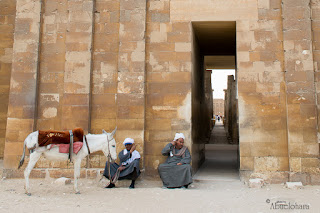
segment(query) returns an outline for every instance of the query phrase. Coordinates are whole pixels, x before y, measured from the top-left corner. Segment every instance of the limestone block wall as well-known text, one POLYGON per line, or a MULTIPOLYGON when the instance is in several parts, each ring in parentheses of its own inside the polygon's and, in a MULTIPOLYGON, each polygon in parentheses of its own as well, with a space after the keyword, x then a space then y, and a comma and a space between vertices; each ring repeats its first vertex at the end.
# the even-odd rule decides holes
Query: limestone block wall
POLYGON ((213 99, 213 114, 216 115, 218 114, 224 117, 224 104, 225 100, 224 102, 225 99, 213 99))
POLYGON ((170 11, 171 0, 149 0, 147 6, 146 41, 146 115, 145 138, 145 160, 146 174, 154 176, 158 176, 157 168, 160 163, 164 162, 165 157, 161 156, 161 149, 168 143, 172 141, 176 132, 180 132, 184 133, 186 137, 185 143, 191 150, 191 91, 191 26, 190 22, 178 21, 171 20, 170 11))
POLYGON ((201 164, 204 160, 205 156, 204 143, 201 139, 205 136, 206 132, 205 130, 207 126, 205 120, 206 120, 205 116, 210 117, 209 115, 205 113, 208 102, 206 105, 205 94, 206 90, 205 89, 205 84, 207 79, 205 77, 204 56, 201 53, 201 51, 198 39, 193 31, 192 50, 192 131, 191 129, 192 135, 192 142, 193 140, 192 149, 192 157, 193 169, 196 170, 201 164))
POLYGON ((247 64, 241 64, 242 59, 238 59, 239 69, 243 69, 258 71, 258 75, 251 73, 247 75, 246 80, 242 79, 242 74, 239 70, 239 108, 240 130, 240 160, 242 175, 246 169, 253 171, 252 176, 264 174, 266 179, 275 182, 282 182, 286 180, 294 181, 298 180, 304 183, 317 183, 319 160, 319 150, 317 140, 317 128, 315 98, 313 60, 312 55, 310 1, 297 1, 285 0, 283 1, 258 1, 258 21, 255 26, 253 34, 255 41, 250 43, 249 55, 243 54, 250 57, 246 61, 254 61, 247 64), (254 108, 259 110, 245 109, 245 105, 251 103, 257 106, 254 108), (249 81, 253 81, 246 88, 242 86, 242 81, 249 81), (252 137, 252 142, 258 146, 245 142, 251 140, 244 135, 252 137), (256 130, 251 132, 250 127, 259 128, 263 133, 256 130), (253 88, 248 88, 253 85, 256 89, 256 93, 252 94, 253 88), (261 121, 259 117, 267 118, 261 121), (241 93, 247 93, 246 97, 241 93))
MULTIPOLYGON (((11 81, 11 89, 7 127, 5 166, 8 177, 16 177, 21 176, 22 172, 11 171, 17 164, 22 153, 23 141, 27 134, 38 129, 45 129, 66 130, 78 127, 84 128, 85 132, 101 133, 102 129, 110 131, 118 126, 117 137, 119 152, 123 147, 122 142, 126 136, 134 138, 137 144, 137 149, 143 156, 144 114, 145 36, 145 23, 140 21, 146 18, 146 1, 136 1, 136 5, 126 1, 90 0, 81 1, 73 0, 55 0, 31 1, 25 0, 17 4, 17 17, 16 22, 21 24, 16 25, 14 57, 11 81)), ((73 168, 72 164, 65 162, 49 162, 41 158, 35 167, 42 169, 50 167, 50 176, 57 176, 71 173, 68 169, 73 168), (63 168, 59 172, 54 168, 63 168)), ((100 153, 96 153, 82 161, 82 167, 89 168, 104 168, 106 158, 100 153)), ((43 171, 38 169, 38 176, 43 175, 43 171)))
POLYGON ((38 118, 34 129, 61 129, 63 121, 62 116, 62 104, 64 97, 64 72, 65 68, 66 40, 67 26, 68 20, 67 1, 61 1, 61 5, 56 1, 42 1, 42 18, 41 34, 39 40, 40 46, 39 55, 40 53, 39 72, 41 73, 39 79, 38 92, 39 100, 37 104, 38 109, 37 116, 38 118))
POLYGON ((226 132, 226 134, 230 136, 230 134, 232 130, 231 125, 232 127, 232 109, 231 105, 232 101, 231 94, 232 86, 234 81, 234 77, 233 75, 229 75, 227 81, 227 88, 225 91, 225 116, 224 121, 225 119, 224 125, 226 132))
POLYGON ((286 74, 287 98, 288 145, 289 153, 290 180, 295 180, 299 179, 306 183, 320 181, 314 174, 319 174, 319 168, 320 164, 319 155, 319 147, 317 135, 318 130, 317 115, 316 93, 315 87, 312 40, 311 9, 311 1, 288 1, 283 1, 283 25, 284 33, 283 37, 284 43, 284 58, 286 74))
POLYGON ((286 87, 284 63, 283 40, 282 15, 281 0, 276 0, 270 1, 257 1, 256 17, 250 20, 243 20, 237 23, 237 59, 239 119, 240 145, 240 167, 241 173, 244 177, 247 170, 249 173, 258 174, 269 180, 282 182, 288 179, 289 160, 288 153, 286 108, 286 87))
POLYGON ((232 140, 234 144, 239 144, 239 123, 238 118, 239 116, 238 111, 238 107, 237 90, 236 81, 234 81, 232 85, 231 94, 232 106, 231 104, 232 110, 232 140))
MULTIPOLYGON (((227 1, 211 0, 82 0, 17 0, 12 60, 10 55, 12 33, 7 34, 13 25, 13 3, 4 0, 0 3, 11 6, 0 10, 0 28, 6 28, 0 34, 9 42, 0 42, 1 82, 0 90, 5 98, 9 94, 9 100, 0 106, 0 151, 1 147, 1 134, 5 128, 4 174, 13 174, 22 152, 24 138, 35 129, 68 129, 80 126, 87 132, 100 133, 102 128, 110 131, 118 125, 116 137, 118 152, 123 148, 122 142, 125 137, 134 138, 143 157, 142 167, 146 168, 146 175, 157 177, 157 166, 166 159, 161 154, 161 149, 172 140, 176 132, 183 132, 186 136, 186 143, 192 154, 194 171, 203 159, 204 144, 198 142, 205 128, 199 122, 204 114, 199 100, 208 100, 202 92, 208 90, 208 78, 198 72, 205 69, 200 48, 193 33, 192 22, 201 21, 235 21, 237 44, 237 74, 240 144, 240 171, 243 178, 262 177, 271 182, 281 182, 289 180, 299 180, 305 183, 319 183, 318 104, 318 20, 317 11, 320 3, 315 0, 232 0, 227 1), (10 75, 10 93, 7 87, 10 75)), ((50 176, 57 177, 63 173, 55 167, 62 167, 65 174, 71 174, 72 164, 50 164, 42 159, 37 165, 35 176, 44 176, 44 168, 50 168, 50 176)), ((102 168, 106 160, 99 152, 84 161, 82 166, 86 168, 102 168)), ((83 170, 82 177, 95 176, 98 171, 83 170)), ((23 176, 21 172, 11 177, 23 176)))
MULTIPOLYGON (((121 116, 117 112, 116 98, 117 94, 118 72, 119 35, 120 1, 114 0, 108 1, 95 1, 94 14, 94 20, 93 51, 92 83, 91 104, 90 103, 91 110, 90 115, 91 121, 90 128, 92 133, 101 133, 101 129, 104 129, 109 132, 115 128, 117 116, 121 116)), ((105 166, 106 158, 102 153, 95 153, 90 156, 90 163, 88 166, 91 168, 100 168, 105 166)), ((117 137, 120 134, 116 134, 117 137)))
POLYGON ((213 96, 212 89, 211 76, 212 72, 205 69, 204 74, 205 88, 204 86, 205 91, 203 92, 205 97, 204 117, 204 121, 203 124, 205 132, 205 133, 203 136, 203 142, 207 142, 210 140, 211 132, 213 126, 212 125, 211 119, 213 118, 213 96))
MULTIPOLYGON (((90 110, 89 101, 91 90, 91 70, 92 55, 91 55, 93 31, 93 10, 94 4, 92 0, 80 1, 52 1, 47 0, 42 1, 41 24, 41 34, 39 40, 40 46, 39 55, 40 53, 39 71, 37 114, 37 121, 34 130, 45 129, 68 130, 77 127, 82 127, 87 133, 89 128, 89 112, 90 110)), ((42 157, 35 167, 40 168, 73 168, 72 164, 65 162, 48 162, 42 157)), ((86 166, 86 160, 84 160, 82 166, 86 166)))
POLYGON ((5 0, 0 2, 0 100, 1 98, 0 107, 0 160, 4 155, 5 141, 5 137, 7 118, 7 114, 9 95, 10 78, 11 74, 12 59, 13 39, 13 35, 15 23, 15 15, 16 1, 10 0, 5 0))
POLYGON ((17 1, 16 9, 15 30, 14 37, 13 54, 10 87, 10 91, 8 107, 8 116, 6 129, 6 133, 4 157, 4 168, 16 168, 19 156, 22 152, 24 139, 33 129, 35 123, 35 119, 37 100, 38 63, 39 57, 40 18, 41 1, 39 0, 32 0, 28 1, 17 1))
POLYGON ((235 144, 239 144, 239 135, 238 114, 238 101, 236 98, 236 92, 237 94, 236 87, 236 82, 233 75, 229 75, 228 77, 227 88, 225 91, 225 110, 224 125, 226 132, 227 135, 232 139, 232 143, 235 144))
POLYGON ((315 81, 316 98, 317 110, 317 116, 318 126, 317 137, 319 145, 319 149, 320 151, 319 135, 319 131, 320 131, 319 127, 320 103, 319 101, 320 99, 319 93, 320 89, 320 71, 320 48, 319 44, 320 40, 320 16, 319 18, 320 2, 318 1, 311 1, 311 17, 312 21, 311 23, 313 51, 313 59, 314 63, 315 81))
MULTIPOLYGON (((145 45, 146 41, 146 9, 147 5, 146 0, 136 0, 134 1, 120 0, 119 39, 118 68, 118 78, 116 102, 117 110, 117 116, 116 125, 118 126, 117 137, 117 141, 121 144, 126 137, 134 138, 138 150, 143 157, 144 154, 144 143, 145 139, 144 130, 146 125, 145 112, 145 88, 146 50, 145 45)), ((123 149, 123 145, 117 147, 119 151, 123 149)))

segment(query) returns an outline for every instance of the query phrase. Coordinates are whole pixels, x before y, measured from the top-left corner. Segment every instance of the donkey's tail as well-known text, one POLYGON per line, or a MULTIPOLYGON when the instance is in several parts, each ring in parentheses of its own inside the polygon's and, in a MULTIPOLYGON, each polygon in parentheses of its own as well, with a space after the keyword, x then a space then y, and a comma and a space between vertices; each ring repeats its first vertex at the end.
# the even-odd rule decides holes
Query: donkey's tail
POLYGON ((24 142, 23 149, 23 154, 19 163, 18 169, 20 169, 20 168, 23 164, 24 163, 25 155, 26 143, 29 136, 28 135, 24 142))

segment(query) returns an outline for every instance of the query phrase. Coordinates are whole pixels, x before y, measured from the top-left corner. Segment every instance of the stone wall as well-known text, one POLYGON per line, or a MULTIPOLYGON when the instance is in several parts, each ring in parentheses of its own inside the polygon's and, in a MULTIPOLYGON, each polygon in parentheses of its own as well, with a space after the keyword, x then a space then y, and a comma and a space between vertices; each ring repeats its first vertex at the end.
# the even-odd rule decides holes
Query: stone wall
POLYGON ((238 79, 239 121, 240 143, 240 165, 241 175, 245 177, 246 170, 253 176, 255 174, 263 176, 266 180, 270 181, 281 182, 287 180, 289 166, 287 133, 286 102, 286 88, 284 64, 283 39, 282 16, 281 0, 266 1, 258 1, 257 15, 254 19, 241 21, 237 23, 237 41, 238 51, 237 55, 238 79))
POLYGON ((222 115, 220 116, 224 117, 224 106, 225 102, 224 100, 226 99, 213 99, 213 114, 216 115, 222 115))
POLYGON ((9 91, 11 71, 12 59, 13 40, 13 36, 15 20, 15 16, 16 0, 4 0, 0 2, 0 100, 1 98, 0 107, 0 160, 4 155, 5 141, 5 137, 7 118, 7 112, 9 96, 9 91))
POLYGON ((170 7, 171 1, 167 0, 149 0, 147 6, 147 22, 146 27, 147 31, 146 44, 146 116, 145 143, 145 155, 147 175, 158 176, 157 168, 160 163, 164 162, 165 157, 161 156, 161 149, 168 143, 172 141, 176 132, 183 132, 186 137, 185 144, 191 149, 191 91, 191 38, 192 38, 190 22, 180 21, 172 21, 170 17, 170 7))
MULTIPOLYGON (((42 2, 41 32, 39 40, 40 46, 39 78, 38 87, 37 120, 34 129, 45 129, 68 130, 77 127, 82 127, 87 133, 89 126, 89 115, 90 111, 89 101, 91 90, 90 86, 91 68, 91 55, 93 31, 93 0, 81 1, 56 1, 46 0, 42 2)), ((73 168, 72 164, 64 162, 59 162, 51 163, 42 158, 35 167, 42 168, 73 168)))
MULTIPOLYGON (((318 14, 319 14, 320 8, 320 2, 315 0, 311 2, 311 15, 312 20, 311 25, 312 29, 313 47, 313 58, 314 62, 315 80, 315 85, 317 105, 317 119, 319 123, 320 117, 320 67, 320 18, 318 14)), ((320 151, 319 134, 320 130, 318 124, 318 133, 317 131, 318 137, 319 149, 320 151)))
POLYGON ((290 180, 294 181, 299 180, 305 183, 312 183, 320 179, 314 175, 319 175, 319 169, 320 163, 319 154, 317 113, 316 94, 315 87, 312 40, 311 1, 288 1, 283 1, 282 7, 283 11, 283 26, 284 32, 283 36, 284 44, 284 58, 286 74, 287 100, 287 109, 288 139, 290 180))
POLYGON ((212 90, 213 92, 211 79, 212 73, 212 71, 207 71, 209 70, 205 69, 204 74, 204 92, 203 90, 204 98, 203 117, 204 119, 202 123, 204 131, 203 138, 202 142, 205 143, 209 142, 211 134, 212 129, 213 127, 212 123, 213 115, 213 95, 212 90))
MULTIPOLYGON (((320 37, 320 30, 319 26, 320 22, 320 18, 318 14, 320 7, 320 2, 318 1, 313 0, 312 2, 311 0, 311 11, 312 17, 311 15, 312 21, 312 29, 313 37, 312 35, 313 41, 313 58, 314 62, 315 80, 316 99, 317 101, 317 119, 318 129, 317 133, 318 137, 317 137, 319 145, 319 149, 320 151, 320 146, 319 133, 320 129, 319 124, 319 118, 320 113, 319 100, 320 100, 319 93, 320 89, 319 80, 320 56, 320 49, 319 45, 320 37)), ((319 177, 316 182, 320 183, 319 177)))
MULTIPOLYGON (((147 125, 145 108, 145 86, 146 78, 145 74, 146 70, 146 18, 146 9, 147 5, 146 0, 133 0, 135 1, 120 0, 119 39, 118 68, 118 78, 116 102, 117 108, 117 117, 116 124, 119 129, 117 132, 117 142, 121 144, 126 137, 134 138, 137 145, 137 149, 143 157, 144 155, 145 129, 147 125)), ((124 148, 122 144, 116 148, 120 151, 124 148)))
MULTIPOLYGON (((157 166, 166 159, 160 155, 162 148, 173 139, 175 132, 183 132, 186 136, 186 143, 192 154, 194 171, 204 159, 202 137, 209 128, 200 122, 208 113, 205 103, 208 99, 209 78, 204 73, 203 56, 193 32, 192 22, 236 21, 237 55, 237 74, 240 144, 240 170, 242 178, 262 177, 271 182, 281 182, 289 180, 299 180, 305 183, 319 183, 318 102, 318 16, 319 2, 315 0, 232 0, 227 1, 211 0, 83 0, 22 0, 17 2, 11 74, 10 72, 13 20, 13 1, 1 1, 8 8, 0 9, 0 28, 7 29, 0 34, 10 42, 0 42, 1 80, 1 91, 5 99, 8 95, 8 84, 10 75, 10 99, 1 105, 0 132, 6 132, 4 158, 5 175, 15 174, 15 170, 22 152, 24 138, 35 129, 68 129, 80 126, 87 132, 100 133, 103 128, 109 131, 118 126, 116 137, 118 152, 123 148, 122 142, 125 137, 134 138, 143 157, 141 165, 149 176, 157 177, 157 166)), ((42 178, 45 168, 51 168, 52 177, 71 172, 72 164, 50 164, 41 158, 34 175, 42 178), (59 171, 56 167, 65 168, 59 171)), ((83 176, 96 175, 100 171, 84 169, 104 167, 105 158, 99 152, 83 161, 83 176)), ((3 145, 3 137, 0 133, 0 150, 3 145)), ((21 172, 10 177, 23 176, 21 172)))
POLYGON ((28 1, 17 1, 14 37, 13 54, 10 87, 10 91, 8 107, 8 117, 7 121, 4 158, 4 168, 16 168, 18 164, 19 159, 18 159, 22 152, 24 139, 29 133, 33 131, 36 120, 35 118, 37 107, 38 64, 39 60, 40 17, 40 14, 42 5, 40 0, 32 0, 28 1))
MULTIPOLYGON (((94 14, 94 21, 93 52, 93 63, 91 81, 92 92, 90 102, 91 111, 90 114, 91 121, 90 126, 90 132, 95 133, 101 133, 101 129, 104 129, 108 132, 112 131, 116 125, 116 119, 118 115, 121 119, 129 114, 117 114, 118 109, 116 103, 117 99, 118 81, 118 65, 119 51, 120 1, 116 0, 111 1, 95 1, 94 14)), ((104 167, 107 158, 101 153, 95 153, 90 156, 90 163, 87 167, 99 168, 104 167)), ((123 128, 119 126, 120 130, 123 128)))
POLYGON ((225 111, 225 115, 223 119, 224 121, 224 125, 226 132, 227 136, 231 139, 232 144, 239 144, 239 138, 238 111, 238 101, 236 97, 237 92, 236 87, 236 80, 235 80, 233 75, 229 75, 228 78, 227 85, 227 89, 223 91, 225 91, 225 107, 224 105, 225 111))
POLYGON ((205 99, 205 84, 207 79, 205 77, 204 57, 201 52, 198 38, 193 31, 192 66, 193 71, 192 76, 192 141, 194 142, 192 145, 192 150, 193 150, 192 154, 193 168, 196 169, 199 167, 204 160, 205 156, 204 143, 202 140, 206 134, 204 126, 207 125, 204 123, 205 119, 204 116, 206 116, 205 111, 206 104, 205 99))
MULTIPOLYGON (((9 106, 9 114, 6 144, 5 168, 7 177, 17 177, 22 176, 22 171, 17 172, 10 169, 16 168, 22 152, 23 141, 27 134, 38 129, 68 130, 77 127, 82 127, 86 132, 99 133, 104 129, 110 132, 118 125, 117 138, 118 143, 117 152, 123 149, 122 141, 127 137, 133 137, 137 145, 137 149, 143 157, 144 143, 145 101, 144 97, 145 53, 145 23, 140 21, 146 19, 146 1, 136 1, 134 5, 127 1, 91 0, 80 1, 74 0, 47 0, 37 1, 20 1, 17 8, 15 44, 11 82, 11 90, 9 106), (28 55, 27 51, 33 54, 28 55)), ((36 166, 43 174, 43 169, 48 168, 50 175, 59 176, 57 168, 62 168, 61 175, 73 168, 73 164, 66 162, 49 162, 41 157, 36 166)), ((84 159, 81 166, 85 168, 104 168, 106 158, 100 153, 94 153, 88 159, 84 159)))

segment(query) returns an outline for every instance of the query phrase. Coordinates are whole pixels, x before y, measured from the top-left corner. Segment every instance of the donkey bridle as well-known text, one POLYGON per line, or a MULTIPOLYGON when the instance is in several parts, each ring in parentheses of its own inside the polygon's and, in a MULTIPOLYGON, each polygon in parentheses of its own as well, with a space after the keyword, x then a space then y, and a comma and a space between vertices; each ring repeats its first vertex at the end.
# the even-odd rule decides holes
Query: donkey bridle
POLYGON ((107 166, 109 179, 110 183, 112 182, 111 171, 110 173, 111 159, 111 154, 109 144, 109 138, 107 134, 108 148, 108 153, 107 158, 108 162, 107 166))
MULTIPOLYGON (((108 153, 107 157, 108 161, 107 167, 108 166, 107 170, 108 168, 108 174, 110 182, 111 182, 110 166, 111 162, 112 162, 111 159, 111 154, 109 144, 110 141, 108 136, 107 134, 108 149, 108 153)), ((90 149, 87 141, 86 136, 85 137, 84 135, 86 144, 88 151, 89 156, 91 152, 90 153, 90 149)))
POLYGON ((87 139, 86 138, 86 134, 84 137, 86 144, 89 156, 91 154, 90 149, 88 145, 87 139))

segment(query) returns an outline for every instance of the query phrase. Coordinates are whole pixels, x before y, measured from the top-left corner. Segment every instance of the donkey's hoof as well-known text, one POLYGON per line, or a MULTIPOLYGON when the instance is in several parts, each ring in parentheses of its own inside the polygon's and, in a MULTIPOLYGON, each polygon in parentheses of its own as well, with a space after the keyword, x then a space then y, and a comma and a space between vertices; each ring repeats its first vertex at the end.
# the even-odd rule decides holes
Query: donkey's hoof
POLYGON ((26 195, 29 196, 31 196, 31 193, 27 193, 26 191, 26 195))
POLYGON ((81 194, 80 191, 78 191, 74 194, 81 194))

